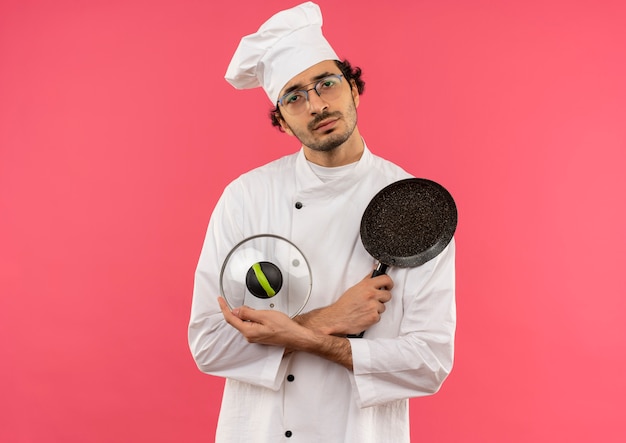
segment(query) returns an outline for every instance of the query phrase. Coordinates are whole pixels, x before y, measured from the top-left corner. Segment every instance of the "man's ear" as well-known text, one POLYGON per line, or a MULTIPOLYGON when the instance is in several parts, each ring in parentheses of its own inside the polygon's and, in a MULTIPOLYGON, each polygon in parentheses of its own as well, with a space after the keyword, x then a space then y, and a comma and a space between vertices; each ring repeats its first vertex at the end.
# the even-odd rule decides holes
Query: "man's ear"
POLYGON ((358 91, 358 88, 354 79, 350 79, 351 89, 351 94, 352 94, 355 105, 355 107, 358 107, 360 100, 360 95, 358 91))
POLYGON ((278 114, 277 117, 278 120, 281 126, 282 131, 288 134, 293 136, 294 134, 283 118, 282 115, 278 114))

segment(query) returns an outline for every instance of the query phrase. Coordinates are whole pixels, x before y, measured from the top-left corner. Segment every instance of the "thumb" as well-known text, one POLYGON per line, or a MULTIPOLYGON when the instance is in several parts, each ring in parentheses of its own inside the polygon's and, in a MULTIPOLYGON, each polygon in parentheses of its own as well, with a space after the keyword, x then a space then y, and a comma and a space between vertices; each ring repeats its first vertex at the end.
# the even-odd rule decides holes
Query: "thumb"
POLYGON ((252 320, 251 315, 255 311, 254 308, 249 307, 245 305, 243 305, 243 306, 235 308, 232 311, 233 315, 237 316, 239 319, 244 320, 252 320))

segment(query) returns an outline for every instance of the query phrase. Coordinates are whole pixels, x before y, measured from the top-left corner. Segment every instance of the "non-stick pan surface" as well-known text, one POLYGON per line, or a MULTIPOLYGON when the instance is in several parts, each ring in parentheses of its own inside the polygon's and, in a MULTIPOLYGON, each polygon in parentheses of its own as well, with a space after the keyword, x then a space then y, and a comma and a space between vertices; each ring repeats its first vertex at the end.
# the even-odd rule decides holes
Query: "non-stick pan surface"
POLYGON ((382 274, 387 266, 414 267, 422 265, 442 252, 452 239, 457 225, 457 208, 451 195, 443 186, 431 180, 420 178, 410 178, 395 182, 385 187, 375 195, 367 207, 362 217, 360 231, 362 242, 366 250, 384 266, 382 274))

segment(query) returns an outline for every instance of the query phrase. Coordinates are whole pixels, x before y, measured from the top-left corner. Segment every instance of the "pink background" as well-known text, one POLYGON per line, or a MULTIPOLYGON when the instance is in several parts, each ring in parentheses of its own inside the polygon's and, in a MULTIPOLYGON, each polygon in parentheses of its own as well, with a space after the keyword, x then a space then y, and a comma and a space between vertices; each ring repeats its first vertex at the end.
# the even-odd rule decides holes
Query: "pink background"
MULTIPOLYGON (((9 443, 88 442, 212 442, 223 380, 200 374, 187 349, 186 334, 194 271, 209 216, 222 188, 240 173, 299 148, 296 140, 271 128, 267 114, 270 104, 261 90, 236 92, 222 78, 240 36, 252 32, 272 13, 298 2, 277 0, 227 2, 158 0, 74 1, 2 0, 0 12, 0 441, 9 443)), ((339 54, 363 68, 367 86, 360 105, 360 129, 371 149, 418 175, 439 181, 453 193, 459 207, 458 248, 458 331, 455 369, 438 395, 411 401, 414 441, 431 442, 623 442, 626 383, 626 272, 623 265, 626 246, 626 9, 621 1, 390 1, 378 3, 319 0, 325 16, 325 33, 339 54)))

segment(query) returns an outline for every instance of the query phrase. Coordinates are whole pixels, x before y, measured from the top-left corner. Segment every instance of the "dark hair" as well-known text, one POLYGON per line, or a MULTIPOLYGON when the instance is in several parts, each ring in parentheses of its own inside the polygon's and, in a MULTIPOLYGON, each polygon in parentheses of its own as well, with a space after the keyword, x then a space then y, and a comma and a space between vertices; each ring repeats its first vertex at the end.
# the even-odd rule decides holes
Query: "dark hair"
MULTIPOLYGON (((348 60, 344 60, 342 61, 335 61, 336 65, 341 71, 345 80, 351 85, 355 85, 359 94, 363 94, 365 83, 361 78, 362 74, 362 70, 358 67, 352 67, 348 60)), ((277 127, 280 131, 284 132, 280 122, 283 118, 278 105, 276 105, 269 113, 272 125, 277 127)))

